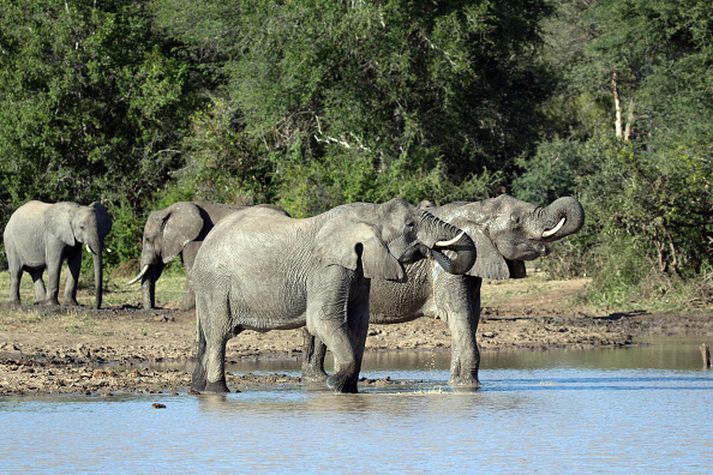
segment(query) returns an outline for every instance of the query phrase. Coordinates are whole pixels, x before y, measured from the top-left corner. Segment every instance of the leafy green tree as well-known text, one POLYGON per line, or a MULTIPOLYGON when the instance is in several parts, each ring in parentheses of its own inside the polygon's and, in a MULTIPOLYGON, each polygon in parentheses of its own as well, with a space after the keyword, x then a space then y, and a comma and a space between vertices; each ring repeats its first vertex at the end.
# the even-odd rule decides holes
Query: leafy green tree
POLYGON ((171 55, 171 43, 153 34, 149 1, 90 1, 58 2, 1 0, 0 5, 0 157, 0 191, 4 205, 3 224, 14 208, 28 199, 69 200, 85 203, 102 198, 111 210, 122 203, 132 206, 136 214, 167 179, 170 171, 180 167, 182 158, 176 145, 185 130, 187 114, 195 105, 195 99, 187 91, 190 86, 187 64, 171 55))
MULTIPOLYGON (((707 2, 657 0, 597 1, 566 0, 558 3, 558 15, 549 26, 547 59, 562 71, 553 99, 545 108, 552 128, 533 156, 523 156, 518 163, 525 171, 513 184, 520 195, 542 200, 560 192, 579 194, 587 211, 588 233, 595 237, 579 243, 587 247, 598 269, 594 289, 608 295, 634 293, 658 274, 662 282, 699 277, 713 267, 713 195, 710 191, 713 174, 713 150, 709 147, 713 136, 713 102, 710 90, 713 30, 707 2), (580 27, 566 35, 565 22, 580 27), (575 54, 560 51, 565 44, 572 44, 575 54)), ((573 250, 573 256, 583 256, 582 248, 573 250)))
MULTIPOLYGON (((545 0, 509 2, 469 1, 410 2, 397 0, 376 3, 319 1, 287 2, 252 0, 231 3, 232 14, 224 14, 224 2, 205 2, 192 9, 179 8, 185 0, 157 1, 159 22, 166 34, 181 41, 194 57, 201 51, 227 81, 215 89, 212 101, 220 106, 204 112, 211 116, 220 108, 223 124, 231 123, 231 143, 239 143, 249 163, 261 163, 256 177, 269 192, 255 193, 255 185, 231 178, 231 186, 248 188, 236 194, 273 198, 297 213, 313 213, 346 201, 382 199, 395 191, 416 200, 425 197, 439 199, 454 194, 444 189, 466 183, 487 170, 510 169, 514 156, 531 146, 537 131, 537 106, 546 94, 545 73, 535 54, 540 42, 539 20, 550 12, 545 0)), ((196 116, 187 161, 197 164, 195 170, 206 170, 202 156, 217 155, 201 116, 196 116)), ((235 177, 242 172, 226 162, 212 169, 235 177)), ((206 175, 197 181, 216 183, 206 175)))

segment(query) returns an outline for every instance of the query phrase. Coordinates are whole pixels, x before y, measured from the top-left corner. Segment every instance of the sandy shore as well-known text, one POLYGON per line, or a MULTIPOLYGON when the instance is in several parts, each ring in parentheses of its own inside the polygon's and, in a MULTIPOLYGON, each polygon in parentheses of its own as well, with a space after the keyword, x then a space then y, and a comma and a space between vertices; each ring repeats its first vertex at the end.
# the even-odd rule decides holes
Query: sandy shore
MULTIPOLYGON (((18 310, 0 307, 0 395, 45 394, 64 393, 102 395, 129 393, 186 392, 189 385, 195 326, 194 313, 169 307, 148 311, 140 309, 137 301, 131 305, 113 306, 98 311, 85 308, 48 308, 29 305, 18 310)), ((667 335, 700 337, 702 341, 713 342, 713 308, 674 313, 620 312, 597 311, 579 306, 575 303, 587 284, 587 279, 554 282, 528 279, 486 284, 483 290, 483 310, 477 338, 483 352, 507 349, 536 350, 559 348, 614 347, 630 344, 644 337, 667 335)), ((414 349, 450 351, 450 337, 444 321, 422 318, 405 324, 389 325, 371 325, 367 342, 368 351, 414 349)), ((302 330, 264 332, 245 332, 228 343, 227 362, 261 358, 301 358, 302 330)), ((282 375, 230 375, 227 384, 237 390, 263 384, 297 384, 299 379, 282 375)))

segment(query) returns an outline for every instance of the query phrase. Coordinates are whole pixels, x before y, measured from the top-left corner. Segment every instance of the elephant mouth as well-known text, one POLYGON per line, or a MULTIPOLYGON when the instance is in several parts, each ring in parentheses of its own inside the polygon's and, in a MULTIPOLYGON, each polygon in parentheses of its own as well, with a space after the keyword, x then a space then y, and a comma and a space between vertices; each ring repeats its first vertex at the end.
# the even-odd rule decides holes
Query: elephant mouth
POLYGON ((424 245, 420 243, 415 243, 410 246, 402 253, 398 259, 401 264, 410 264, 418 261, 428 256, 429 254, 429 248, 424 245))

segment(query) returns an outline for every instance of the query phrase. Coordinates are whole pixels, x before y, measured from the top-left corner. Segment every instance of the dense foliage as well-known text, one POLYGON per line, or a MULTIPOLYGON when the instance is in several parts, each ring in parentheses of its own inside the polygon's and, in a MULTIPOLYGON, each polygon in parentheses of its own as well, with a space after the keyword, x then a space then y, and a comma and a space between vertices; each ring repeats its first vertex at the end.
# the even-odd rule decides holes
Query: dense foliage
POLYGON ((90 201, 101 199, 115 218, 109 262, 113 266, 138 256, 142 224, 150 209, 186 198, 241 203, 274 202, 299 217, 314 214, 346 201, 382 201, 398 195, 413 201, 484 198, 505 190, 540 204, 565 194, 577 195, 585 205, 588 223, 581 234, 560 245, 559 259, 550 261, 551 272, 595 275, 595 290, 602 301, 620 303, 654 280, 656 292, 668 292, 680 281, 695 281, 710 272, 713 259, 713 161, 713 14, 704 0, 533 0, 499 1, 315 0, 293 1, 83 0, 59 2, 0 0, 0 222, 4 224, 12 211, 27 199, 90 201))
POLYGON ((601 300, 619 304, 636 297, 665 293, 684 281, 711 273, 713 262, 713 53, 713 13, 708 2, 695 0, 674 1, 656 0, 598 1, 568 0, 561 3, 560 16, 549 21, 553 42, 547 55, 561 70, 558 86, 547 108, 554 115, 550 137, 541 141, 535 154, 519 159, 524 172, 514 180, 514 188, 525 198, 541 200, 572 191, 580 196, 588 213, 588 230, 578 238, 580 246, 570 246, 574 256, 585 260, 595 273, 594 288, 601 300), (577 34, 560 35, 574 24, 577 34), (566 40, 570 51, 561 52, 566 40))

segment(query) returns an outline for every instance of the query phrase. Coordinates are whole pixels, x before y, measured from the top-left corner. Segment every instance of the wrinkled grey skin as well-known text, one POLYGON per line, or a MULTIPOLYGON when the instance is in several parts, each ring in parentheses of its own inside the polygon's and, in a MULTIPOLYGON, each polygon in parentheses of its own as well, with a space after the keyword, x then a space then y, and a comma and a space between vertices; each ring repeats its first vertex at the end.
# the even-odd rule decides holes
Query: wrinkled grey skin
POLYGON ((205 202, 177 202, 169 207, 151 212, 144 227, 140 265, 141 271, 134 281, 141 280, 144 309, 155 308, 155 286, 166 265, 179 255, 189 278, 186 281, 186 292, 182 306, 185 310, 194 307, 194 297, 190 283, 190 273, 197 253, 205 237, 217 222, 234 212, 246 208, 242 206, 234 206, 205 202))
POLYGON ((95 308, 101 307, 103 293, 102 252, 104 248, 104 239, 111 229, 112 221, 106 210, 101 203, 95 202, 88 206, 82 206, 72 202, 46 203, 39 201, 30 201, 17 209, 10 218, 4 231, 4 242, 11 280, 10 297, 10 305, 20 305, 19 286, 23 271, 27 271, 33 278, 36 302, 44 302, 49 305, 58 305, 58 293, 61 262, 66 259, 69 271, 65 289, 65 305, 78 305, 76 297, 82 258, 82 247, 86 244, 93 256, 95 283, 95 308), (45 267, 48 272, 48 286, 46 290, 42 278, 45 267))
MULTIPOLYGON (((480 313, 480 289, 483 278, 494 280, 525 277, 524 261, 548 254, 547 244, 579 231, 584 222, 584 212, 578 201, 570 197, 560 198, 543 209, 505 194, 499 197, 478 202, 460 202, 427 209, 436 216, 466 231, 476 244, 477 256, 476 262, 466 275, 453 275, 444 272, 430 261, 420 261, 406 266, 407 282, 400 284, 379 280, 372 281, 370 296, 371 308, 370 323, 398 323, 412 320, 422 316, 437 317, 447 322, 452 337, 450 385, 462 387, 477 387, 480 357, 476 339, 476 334, 480 313), (565 221, 552 236, 543 237, 543 233, 556 227, 563 217, 565 221)), ((306 332, 302 372, 306 380, 324 380, 323 362, 326 350, 323 344, 306 332)))
POLYGON ((423 257, 430 252, 451 272, 465 273, 475 261, 475 250, 472 242, 464 232, 399 199, 382 204, 358 203, 340 206, 320 215, 305 219, 292 219, 268 209, 251 208, 234 214, 221 221, 206 238, 196 257, 192 273, 196 299, 197 333, 196 364, 191 386, 198 391, 227 392, 224 369, 225 348, 228 339, 247 329, 259 331, 295 328, 306 325, 309 331, 323 339, 335 356, 336 372, 327 379, 327 386, 337 392, 356 392, 369 316, 368 296, 370 279, 376 278, 400 281, 405 277, 403 264, 423 257), (457 250, 451 259, 445 257, 445 250, 457 250))

